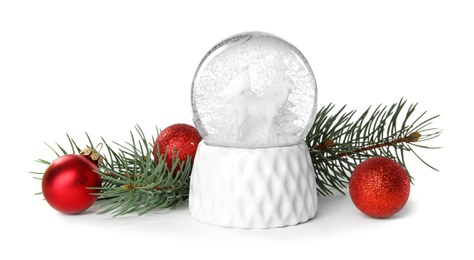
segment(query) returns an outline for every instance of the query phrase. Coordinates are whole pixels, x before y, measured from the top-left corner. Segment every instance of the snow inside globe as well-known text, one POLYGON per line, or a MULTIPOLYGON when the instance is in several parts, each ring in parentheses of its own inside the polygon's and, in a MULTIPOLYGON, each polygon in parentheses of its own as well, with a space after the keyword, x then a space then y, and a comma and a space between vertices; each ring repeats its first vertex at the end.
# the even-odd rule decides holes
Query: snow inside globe
POLYGON ((192 217, 204 223, 221 226, 243 228, 268 228, 294 225, 307 221, 315 216, 317 208, 317 192, 313 165, 304 139, 308 133, 316 116, 317 86, 312 70, 307 60, 297 48, 288 42, 274 35, 262 32, 248 32, 232 36, 218 43, 204 57, 197 68, 192 84, 191 98, 193 113, 193 121, 203 139, 198 146, 190 178, 189 208, 192 217))
POLYGON ((195 125, 206 143, 212 145, 221 146, 251 148, 271 147, 291 145, 298 143, 306 136, 314 120, 316 109, 317 91, 315 78, 309 64, 301 52, 292 45, 278 37, 266 33, 252 32, 233 36, 216 45, 204 58, 198 68, 193 81, 192 90, 192 103, 195 125))

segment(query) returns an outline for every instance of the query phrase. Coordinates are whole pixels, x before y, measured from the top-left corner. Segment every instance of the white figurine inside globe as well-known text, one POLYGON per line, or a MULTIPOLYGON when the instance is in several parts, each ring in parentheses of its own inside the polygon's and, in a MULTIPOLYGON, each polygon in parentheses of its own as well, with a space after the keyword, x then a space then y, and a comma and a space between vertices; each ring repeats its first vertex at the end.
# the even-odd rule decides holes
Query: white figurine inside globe
POLYGON ((314 120, 316 113, 317 87, 313 73, 304 56, 294 46, 278 37, 263 32, 250 32, 236 35, 226 39, 211 49, 201 62, 194 77, 192 88, 192 104, 195 124, 205 143, 209 145, 242 148, 256 148, 290 146, 301 142, 307 134, 314 120))

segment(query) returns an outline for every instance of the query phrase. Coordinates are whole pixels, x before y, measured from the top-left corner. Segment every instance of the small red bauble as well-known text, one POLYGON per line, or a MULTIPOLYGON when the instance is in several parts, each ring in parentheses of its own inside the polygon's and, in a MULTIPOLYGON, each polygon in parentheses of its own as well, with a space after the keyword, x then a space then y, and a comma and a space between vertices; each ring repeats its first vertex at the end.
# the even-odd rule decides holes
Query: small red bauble
POLYGON ((355 168, 351 176, 349 184, 349 190, 351 198, 354 204, 360 211, 369 216, 377 218, 384 218, 389 217, 400 211, 404 206, 408 199, 410 191, 410 183, 408 175, 401 165, 392 159, 384 157, 374 157, 365 160, 355 168))
POLYGON ((166 161, 169 169, 173 168, 172 167, 172 162, 177 155, 181 161, 186 161, 189 155, 191 158, 191 163, 193 163, 194 157, 196 153, 198 145, 202 138, 196 128, 190 125, 186 124, 173 124, 160 132, 155 142, 153 150, 153 154, 155 162, 159 163, 160 156, 166 155, 166 161))
POLYGON ((55 209, 66 214, 77 214, 82 212, 89 208, 97 199, 98 195, 92 195, 92 193, 98 193, 98 190, 88 188, 101 186, 101 177, 97 172, 98 168, 96 164, 84 156, 73 154, 69 154, 60 157, 53 161, 44 173, 42 180, 42 192, 46 201, 55 209))

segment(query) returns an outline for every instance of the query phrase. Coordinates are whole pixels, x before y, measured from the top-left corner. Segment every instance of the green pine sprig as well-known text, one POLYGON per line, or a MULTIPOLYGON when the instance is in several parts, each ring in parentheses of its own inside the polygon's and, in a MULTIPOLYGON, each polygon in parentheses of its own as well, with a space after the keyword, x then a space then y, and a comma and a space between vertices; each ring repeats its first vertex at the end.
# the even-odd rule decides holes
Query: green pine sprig
POLYGON ((100 173, 106 185, 103 185, 98 194, 105 201, 100 205, 104 209, 98 214, 111 213, 116 216, 131 213, 144 214, 156 208, 173 208, 179 205, 188 199, 189 189, 189 178, 191 171, 191 157, 184 161, 180 161, 178 157, 173 158, 171 168, 168 168, 166 161, 166 155, 160 156, 156 163, 153 159, 153 143, 148 142, 142 130, 137 125, 136 129, 139 139, 138 141, 131 131, 131 142, 127 142, 123 145, 116 143, 119 147, 118 153, 113 149, 103 140, 109 154, 109 159, 105 161, 100 173))
MULTIPOLYGON (((106 149, 105 155, 103 155, 103 162, 99 167, 98 173, 102 178, 102 186, 99 188, 89 187, 97 190, 98 200, 100 209, 99 214, 109 213, 117 216, 131 213, 144 214, 156 208, 173 208, 188 200, 189 190, 189 178, 191 171, 191 157, 184 161, 180 161, 178 156, 174 157, 170 169, 166 162, 166 155, 158 156, 157 164, 153 159, 153 143, 148 142, 140 126, 135 126, 136 133, 130 131, 131 141, 124 144, 113 142, 118 148, 113 148, 104 138, 100 138, 106 149)), ((79 154, 81 150, 74 140, 67 134, 71 152, 56 143, 57 149, 47 144, 57 157, 68 154, 79 154)), ((52 163, 42 158, 36 161, 48 166, 52 163)), ((86 132, 90 147, 96 147, 86 132)), ((30 172, 41 176, 44 172, 30 172)), ((151 140, 156 140, 152 135, 151 140)), ((34 177, 40 180, 42 178, 34 177)))
MULTIPOLYGON (((320 109, 310 131, 305 140, 307 144, 314 167, 318 193, 322 195, 332 194, 336 191, 344 194, 349 182, 351 172, 361 161, 374 156, 384 156, 394 159, 406 169, 413 183, 413 178, 409 173, 405 160, 406 153, 412 153, 430 168, 436 170, 418 155, 414 148, 436 149, 419 143, 436 138, 442 131, 430 126, 438 116, 426 118, 427 111, 415 117, 416 103, 406 107, 407 101, 403 99, 389 107, 380 105, 374 109, 369 108, 358 116, 356 110, 346 111, 346 105, 337 111, 332 103, 320 109)), ((101 140, 106 150, 103 154, 103 163, 98 169, 103 181, 102 187, 97 190, 101 210, 99 214, 109 213, 116 216, 134 213, 142 215, 156 208, 173 208, 188 200, 189 192, 189 184, 192 167, 190 157, 185 161, 180 161, 177 156, 173 160, 172 167, 168 168, 165 156, 159 156, 157 162, 153 159, 153 148, 155 137, 151 137, 151 143, 146 137, 140 127, 136 125, 135 132, 130 131, 131 141, 123 143, 112 142, 118 148, 112 147, 103 137, 101 140)), ((57 157, 70 153, 79 153, 81 150, 74 140, 67 135, 71 149, 70 152, 56 143, 58 151, 48 144, 57 157)), ((89 147, 96 147, 86 132, 89 147)), ((50 161, 39 159, 39 163, 49 165, 50 161)), ((38 176, 43 172, 31 172, 38 176)))
POLYGON ((407 152, 411 153, 429 167, 436 170, 418 155, 414 148, 425 148, 434 149, 438 148, 420 145, 420 143, 436 138, 441 134, 441 130, 431 127, 432 122, 439 116, 425 118, 427 111, 415 117, 416 103, 406 107, 407 101, 402 98, 399 102, 389 106, 380 105, 372 111, 370 107, 356 118, 357 110, 346 111, 346 105, 336 111, 333 104, 323 107, 318 113, 310 131, 305 140, 308 146, 314 167, 319 194, 326 195, 333 194, 334 190, 344 194, 349 182, 351 173, 360 162, 370 157, 383 156, 396 160, 407 172, 412 183, 414 178, 409 173, 405 158, 407 152))

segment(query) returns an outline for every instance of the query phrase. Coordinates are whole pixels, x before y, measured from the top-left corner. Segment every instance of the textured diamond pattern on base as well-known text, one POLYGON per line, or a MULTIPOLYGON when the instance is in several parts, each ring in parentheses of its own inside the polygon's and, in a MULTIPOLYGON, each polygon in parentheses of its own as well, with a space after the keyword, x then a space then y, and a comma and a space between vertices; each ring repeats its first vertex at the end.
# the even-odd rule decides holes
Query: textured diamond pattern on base
POLYGON ((189 206, 192 217, 204 223, 228 227, 247 228, 268 228, 292 225, 307 221, 315 216, 317 208, 317 191, 313 168, 306 144, 303 142, 295 146, 256 149, 248 149, 210 146, 201 141, 196 154, 190 183, 189 206))

